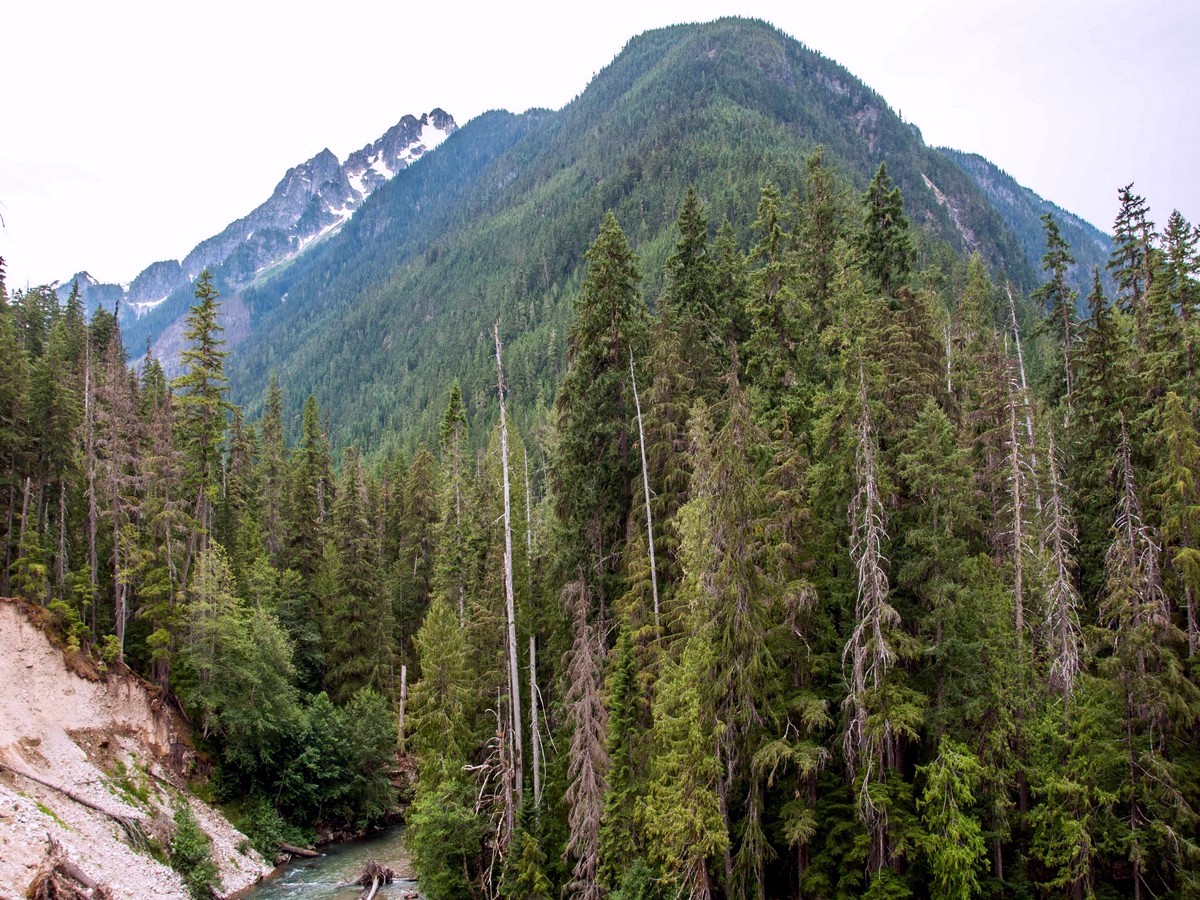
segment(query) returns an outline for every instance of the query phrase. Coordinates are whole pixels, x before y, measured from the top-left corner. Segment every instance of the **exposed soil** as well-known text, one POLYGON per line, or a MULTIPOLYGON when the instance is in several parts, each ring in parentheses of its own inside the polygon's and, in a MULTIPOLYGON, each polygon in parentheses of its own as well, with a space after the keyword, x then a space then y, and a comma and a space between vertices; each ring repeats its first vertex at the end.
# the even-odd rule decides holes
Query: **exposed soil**
POLYGON ((182 720, 151 687, 129 672, 102 674, 86 660, 56 648, 37 625, 40 611, 19 601, 0 599, 0 765, 0 853, 0 900, 21 898, 45 861, 51 838, 58 843, 64 856, 116 897, 132 900, 188 897, 179 876, 144 848, 136 849, 114 816, 135 820, 151 840, 164 847, 171 831, 172 803, 182 796, 213 843, 213 857, 220 869, 221 893, 230 893, 255 882, 270 868, 223 816, 186 791, 186 776, 196 761, 182 720), (45 780, 104 810, 99 812, 28 776, 45 780))

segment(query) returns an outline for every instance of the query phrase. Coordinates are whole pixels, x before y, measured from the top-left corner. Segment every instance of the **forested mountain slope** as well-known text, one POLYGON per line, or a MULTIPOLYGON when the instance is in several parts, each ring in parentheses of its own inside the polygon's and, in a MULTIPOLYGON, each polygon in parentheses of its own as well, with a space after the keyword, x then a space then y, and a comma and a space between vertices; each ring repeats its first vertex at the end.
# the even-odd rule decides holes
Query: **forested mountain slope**
MULTIPOLYGON (((467 124, 438 151, 374 194, 340 235, 273 281, 243 294, 255 324, 230 364, 235 396, 252 403, 272 368, 292 387, 290 417, 295 423, 301 397, 314 392, 329 413, 335 434, 376 448, 395 432, 428 437, 454 377, 459 378, 471 409, 488 404, 488 329, 497 318, 515 359, 510 377, 522 388, 523 410, 547 405, 564 364, 562 337, 582 266, 582 249, 607 209, 615 212, 651 273, 657 272, 670 243, 670 227, 689 183, 719 219, 750 220, 762 181, 771 179, 785 195, 800 187, 804 157, 819 143, 827 149, 827 161, 860 190, 883 160, 906 199, 906 211, 921 228, 924 261, 935 261, 940 241, 959 252, 978 251, 987 263, 1027 292, 1037 281, 1041 249, 1029 250, 973 180, 948 155, 924 145, 916 128, 901 121, 881 97, 840 66, 761 22, 727 18, 710 24, 669 27, 635 37, 575 100, 559 111, 533 110, 517 117, 494 112, 467 124)), ((1041 230, 1035 210, 1021 211, 1021 230, 1041 230)), ((662 287, 652 273, 643 287, 652 305, 662 287)))

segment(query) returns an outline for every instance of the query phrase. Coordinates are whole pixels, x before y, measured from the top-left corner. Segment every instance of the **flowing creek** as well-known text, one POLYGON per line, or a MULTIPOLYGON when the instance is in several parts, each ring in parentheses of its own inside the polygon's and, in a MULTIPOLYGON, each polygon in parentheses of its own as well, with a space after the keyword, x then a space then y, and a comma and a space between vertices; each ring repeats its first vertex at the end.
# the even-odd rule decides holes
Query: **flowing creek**
MULTIPOLYGON (((275 874, 241 895, 244 900, 280 900, 285 897, 300 900, 347 900, 358 897, 360 888, 352 887, 339 889, 334 885, 356 878, 367 860, 372 859, 399 872, 412 872, 409 857, 403 846, 403 827, 396 826, 364 839, 325 847, 321 857, 296 859, 281 867, 275 874)), ((398 878, 393 884, 382 888, 376 896, 383 898, 401 898, 418 890, 416 881, 398 878)))

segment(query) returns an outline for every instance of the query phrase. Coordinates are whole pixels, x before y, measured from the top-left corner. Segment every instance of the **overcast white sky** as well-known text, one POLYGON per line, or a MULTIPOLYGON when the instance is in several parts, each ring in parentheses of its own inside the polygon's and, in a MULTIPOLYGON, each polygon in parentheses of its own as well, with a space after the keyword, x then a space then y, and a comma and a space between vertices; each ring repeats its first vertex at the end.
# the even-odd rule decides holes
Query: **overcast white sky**
POLYGON ((0 23, 0 255, 6 260, 10 288, 46 282, 86 269, 103 281, 128 281, 153 260, 177 258, 266 199, 287 168, 328 147, 341 157, 375 139, 403 115, 442 106, 462 124, 486 109, 564 106, 637 33, 659 26, 732 14, 760 17, 848 68, 921 129, 927 143, 981 153, 1040 194, 1106 229, 1112 224, 1117 187, 1133 179, 1160 224, 1176 206, 1194 223, 1200 218, 1200 182, 1195 169, 1200 141, 1200 5, 1190 0, 1013 0, 1009 2, 810 0, 608 0, 602 3, 486 3, 260 0, 206 0, 202 3, 120 0, 41 0, 9 4, 0 23))

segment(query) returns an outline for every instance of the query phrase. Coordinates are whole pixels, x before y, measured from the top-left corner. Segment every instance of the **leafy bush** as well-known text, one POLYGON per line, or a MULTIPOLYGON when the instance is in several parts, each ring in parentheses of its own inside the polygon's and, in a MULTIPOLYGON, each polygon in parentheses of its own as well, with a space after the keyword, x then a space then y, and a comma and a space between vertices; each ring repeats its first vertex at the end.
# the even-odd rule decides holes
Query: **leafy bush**
POLYGON ((183 878, 185 885, 193 898, 211 898, 213 888, 218 887, 218 874, 217 867, 210 854, 211 840, 199 825, 186 802, 181 800, 176 803, 174 810, 175 832, 170 841, 170 864, 183 878))

